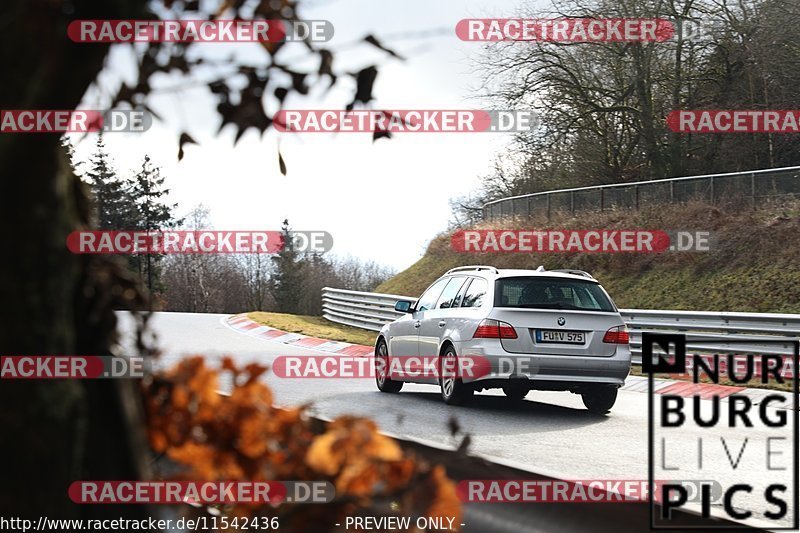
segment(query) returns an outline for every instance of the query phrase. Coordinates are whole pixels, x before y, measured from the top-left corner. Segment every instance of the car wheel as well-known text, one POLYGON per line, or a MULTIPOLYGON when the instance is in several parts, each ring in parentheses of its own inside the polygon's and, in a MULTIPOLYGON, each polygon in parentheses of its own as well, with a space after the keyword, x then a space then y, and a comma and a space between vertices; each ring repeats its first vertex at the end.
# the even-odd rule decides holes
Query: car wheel
POLYGON ((511 400, 520 401, 525 398, 529 391, 529 389, 511 386, 506 386, 502 388, 502 389, 506 397, 507 397, 511 400))
POLYGON ((596 386, 585 390, 581 393, 583 402, 586 407, 591 413, 598 414, 603 414, 608 412, 614 405, 617 397, 618 389, 614 386, 596 386))
POLYGON ((403 388, 403 382, 391 380, 387 375, 389 366, 388 348, 384 340, 380 340, 376 348, 375 359, 375 375, 377 387, 381 392, 390 393, 397 393, 403 388))
POLYGON ((473 388, 469 385, 465 384, 457 375, 456 366, 457 355, 453 346, 449 346, 442 355, 442 362, 447 364, 440 365, 440 375, 439 379, 442 398, 446 404, 453 405, 463 405, 471 398, 474 392, 473 388))

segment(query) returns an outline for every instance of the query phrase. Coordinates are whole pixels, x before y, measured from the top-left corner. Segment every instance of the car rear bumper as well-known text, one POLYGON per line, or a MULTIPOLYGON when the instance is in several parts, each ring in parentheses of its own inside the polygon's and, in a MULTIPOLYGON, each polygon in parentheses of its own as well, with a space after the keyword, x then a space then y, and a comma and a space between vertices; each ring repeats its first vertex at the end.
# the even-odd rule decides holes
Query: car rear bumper
POLYGON ((499 347, 476 345, 472 343, 465 343, 461 347, 457 346, 456 350, 459 355, 480 357, 487 359, 491 369, 488 374, 474 377, 467 376, 461 377, 465 383, 485 382, 486 387, 499 385, 508 380, 529 380, 532 385, 536 382, 550 382, 564 384, 574 383, 622 385, 630 370, 631 362, 631 354, 629 345, 617 345, 615 352, 612 356, 604 357, 561 355, 519 354, 506 352, 499 347))

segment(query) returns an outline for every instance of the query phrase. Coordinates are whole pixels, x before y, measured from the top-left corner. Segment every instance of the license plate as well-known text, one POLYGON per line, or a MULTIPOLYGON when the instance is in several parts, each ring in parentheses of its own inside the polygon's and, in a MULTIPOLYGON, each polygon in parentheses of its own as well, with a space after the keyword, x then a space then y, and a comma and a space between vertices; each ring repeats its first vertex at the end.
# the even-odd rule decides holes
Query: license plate
POLYGON ((585 332, 577 331, 553 330, 535 330, 536 343, 553 343, 576 344, 585 344, 585 332))

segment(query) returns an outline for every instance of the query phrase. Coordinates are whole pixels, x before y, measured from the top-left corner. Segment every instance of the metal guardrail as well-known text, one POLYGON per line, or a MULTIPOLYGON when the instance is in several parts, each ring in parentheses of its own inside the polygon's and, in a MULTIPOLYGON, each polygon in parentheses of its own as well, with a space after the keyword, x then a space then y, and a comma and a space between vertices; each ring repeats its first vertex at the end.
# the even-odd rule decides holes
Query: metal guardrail
POLYGON ((383 325, 403 315, 404 314, 394 310, 395 303, 399 300, 409 300, 416 303, 417 298, 397 295, 354 291, 326 287, 322 289, 323 315, 326 319, 342 324, 374 331, 379 331, 383 325))
MULTIPOLYGON (((630 342, 634 364, 641 364, 641 336, 643 332, 682 333, 687 334, 687 348, 697 352, 774 354, 788 356, 793 355, 793 344, 800 336, 800 315, 786 314, 660 310, 621 309, 620 312, 630 331, 631 337, 630 342)), ((416 297, 345 290, 325 287, 322 292, 323 306, 323 316, 330 321, 378 332, 382 326, 403 314, 394 310, 396 300, 416 301, 416 297)))
POLYGON ((668 203, 680 203, 695 199, 715 203, 725 199, 739 199, 750 202, 753 207, 774 197, 790 195, 800 195, 800 166, 764 170, 683 177, 556 190, 497 199, 483 204, 482 213, 485 222, 512 216, 529 216, 544 212, 549 220, 551 213, 562 211, 573 213, 583 210, 602 210, 616 207, 637 209, 644 205, 656 205, 668 203))

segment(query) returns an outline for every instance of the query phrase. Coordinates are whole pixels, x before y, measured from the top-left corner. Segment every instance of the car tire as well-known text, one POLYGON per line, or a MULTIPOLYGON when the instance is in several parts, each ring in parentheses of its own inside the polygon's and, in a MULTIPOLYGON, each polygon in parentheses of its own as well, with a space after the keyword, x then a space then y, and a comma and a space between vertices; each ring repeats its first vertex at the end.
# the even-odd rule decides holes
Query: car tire
POLYGON ((594 414, 605 414, 612 408, 616 401, 618 392, 617 386, 596 386, 585 390, 581 394, 583 402, 587 409, 594 414))
POLYGON ((502 388, 504 393, 507 398, 513 401, 520 401, 524 399, 531 390, 512 386, 506 386, 502 388))
POLYGON ((375 363, 376 369, 375 376, 377 388, 382 392, 387 393, 397 393, 403 388, 403 382, 389 379, 385 374, 385 372, 388 367, 388 349, 385 341, 380 340, 376 346, 375 355, 375 363), (378 367, 378 359, 384 359, 383 370, 384 370, 383 375, 378 367))
MULTIPOLYGON (((464 405, 473 397, 474 390, 470 385, 464 384, 462 380, 456 376, 448 377, 443 375, 441 364, 440 367, 440 375, 439 380, 441 395, 445 403, 449 405, 464 405)), ((453 346, 448 346, 442 355, 442 361, 448 358, 458 358, 453 346)))

